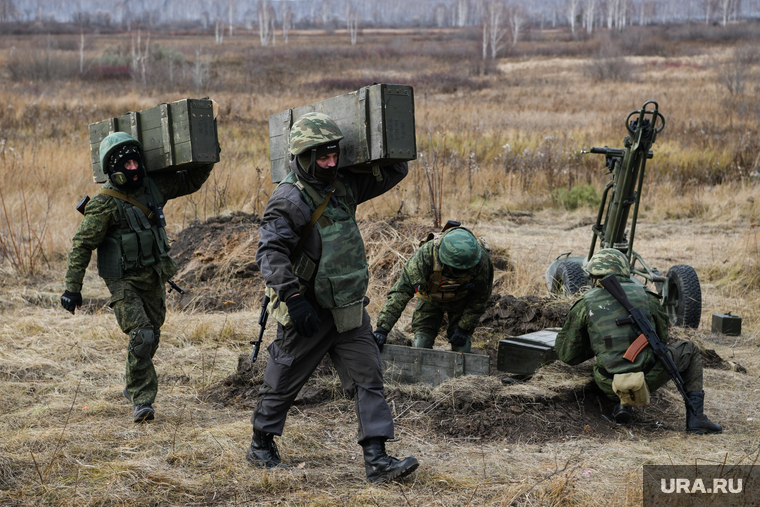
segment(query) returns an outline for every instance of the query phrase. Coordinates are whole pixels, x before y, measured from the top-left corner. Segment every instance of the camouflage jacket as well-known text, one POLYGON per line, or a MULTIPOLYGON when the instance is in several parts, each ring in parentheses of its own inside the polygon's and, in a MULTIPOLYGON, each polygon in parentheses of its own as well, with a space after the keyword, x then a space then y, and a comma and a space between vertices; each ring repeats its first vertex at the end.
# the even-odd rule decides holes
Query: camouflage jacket
MULTIPOLYGON (((400 317, 410 299, 427 283, 434 270, 434 241, 428 241, 421 246, 409 259, 403 267, 401 275, 388 294, 388 300, 383 307, 377 321, 377 325, 387 330, 391 330, 400 317)), ((464 304, 465 308, 462 317, 457 325, 470 334, 477 326, 481 316, 485 313, 487 302, 491 295, 493 286, 493 266, 487 250, 481 246, 481 258, 478 264, 467 272, 472 287, 466 300, 447 302, 436 302, 444 308, 458 306, 464 304)), ((445 277, 447 268, 443 267, 445 277)))
MULTIPOLYGON (((571 365, 575 365, 596 356, 598 361, 595 369, 604 368, 601 356, 605 354, 604 344, 604 337, 595 337, 590 335, 591 324, 590 319, 594 318, 593 309, 589 308, 588 302, 594 298, 594 291, 601 291, 605 289, 592 289, 574 304, 566 317, 562 330, 558 333, 555 344, 555 349, 561 361, 571 365)), ((661 305, 657 295, 647 290, 645 295, 649 308, 639 308, 646 314, 653 316, 653 326, 659 337, 666 344, 668 340, 668 331, 669 319, 661 305)), ((619 280, 629 298, 632 290, 643 290, 638 286, 631 288, 632 283, 627 277, 618 276, 619 280)), ((651 348, 647 347, 643 352, 643 363, 650 362, 652 355, 651 348)), ((624 313, 619 317, 628 316, 626 311, 615 300, 614 304, 619 306, 624 313)), ((631 325, 622 326, 624 332, 628 331, 631 325)))
MULTIPOLYGON (((73 245, 68 257, 68 267, 65 277, 66 290, 73 292, 81 292, 85 272, 91 258, 93 250, 97 249, 111 228, 119 227, 119 211, 114 197, 98 193, 88 203, 85 209, 85 215, 72 240, 73 245)), ((189 170, 151 174, 145 177, 153 180, 165 201, 195 192, 204 184, 213 168, 213 164, 208 164, 189 170)), ((161 278, 163 273, 176 272, 176 263, 168 257, 161 262, 147 268, 131 270, 125 273, 123 279, 144 290, 150 289, 156 280, 156 272, 161 278)), ((147 186, 143 186, 127 193, 131 197, 137 197, 145 193, 147 186)))
MULTIPOLYGON (((265 208, 260 227, 260 237, 255 258, 267 286, 273 289, 281 301, 301 291, 300 287, 303 283, 307 289, 306 297, 313 305, 316 301, 313 291, 313 277, 309 280, 301 280, 295 275, 290 257, 298 242, 304 228, 311 219, 312 211, 299 189, 292 184, 281 184, 274 191, 265 208)), ((349 186, 354 199, 359 204, 385 193, 401 181, 408 174, 408 164, 404 162, 380 168, 383 180, 379 181, 372 174, 356 173, 342 169, 340 173, 344 185, 349 186)), ((318 266, 322 255, 322 243, 318 227, 313 227, 307 236, 301 252, 318 266)), ((323 196, 335 187, 325 184, 319 185, 303 177, 323 196)), ((333 194, 327 206, 339 206, 337 198, 333 194)), ((303 176, 293 160, 290 165, 293 171, 299 170, 299 177, 303 176)))

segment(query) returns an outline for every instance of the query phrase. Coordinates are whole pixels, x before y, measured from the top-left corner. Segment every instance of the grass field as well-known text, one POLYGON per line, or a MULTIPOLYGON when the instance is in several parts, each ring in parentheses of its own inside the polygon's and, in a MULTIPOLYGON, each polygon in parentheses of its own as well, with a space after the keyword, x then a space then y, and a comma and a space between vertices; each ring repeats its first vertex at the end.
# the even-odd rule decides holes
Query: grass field
MULTIPOLYGON (((535 31, 496 62, 481 62, 478 33, 443 31, 366 31, 352 48, 345 33, 292 32, 287 45, 261 48, 256 33, 242 33, 215 46, 213 36, 151 34, 146 69, 125 80, 95 79, 97 68, 130 64, 133 34, 85 35, 82 53, 80 35, 1 35, 0 42, 0 390, 5 407, 0 413, 0 505, 641 505, 641 465, 707 463, 754 464, 760 452, 757 380, 760 373, 760 245, 758 236, 760 196, 760 97, 757 28, 742 25, 733 37, 718 37, 713 28, 631 29, 620 35, 574 39, 562 31, 535 31), (237 211, 260 214, 274 185, 269 180, 268 115, 343 93, 373 82, 409 83, 414 86, 419 159, 410 165, 410 176, 391 192, 359 208, 364 232, 380 221, 402 214, 423 229, 432 229, 431 207, 440 207, 442 218, 459 220, 487 238, 493 249, 511 260, 512 271, 497 271, 498 294, 549 296, 544 281, 545 268, 563 251, 585 256, 590 239, 589 222, 597 213, 591 198, 573 204, 566 198, 577 185, 590 185, 599 193, 607 181, 602 156, 579 154, 592 146, 622 147, 627 113, 654 99, 667 120, 646 177, 637 234, 637 251, 662 271, 675 264, 690 264, 698 272, 703 294, 702 322, 698 331, 673 330, 747 369, 705 369, 706 413, 727 429, 721 436, 687 436, 677 392, 668 386, 631 427, 589 425, 586 431, 554 437, 508 430, 503 438, 451 438, 417 401, 452 407, 451 417, 484 418, 476 409, 463 410, 461 399, 478 393, 514 416, 514 425, 541 424, 542 411, 527 410, 537 403, 547 410, 560 403, 558 392, 585 393, 583 375, 554 366, 522 386, 501 386, 498 374, 478 382, 463 378, 432 389, 388 384, 399 439, 387 447, 399 457, 414 453, 422 465, 409 479, 384 487, 366 486, 352 402, 344 398, 334 373, 315 380, 334 395, 321 403, 294 407, 278 445, 291 470, 269 473, 247 467, 243 456, 250 439, 250 407, 211 402, 208 390, 235 372, 239 355, 248 353, 258 317, 257 301, 240 301, 236 312, 169 311, 156 361, 161 377, 156 422, 139 427, 131 423, 129 403, 121 396, 126 341, 108 310, 92 306, 72 317, 60 308, 66 254, 80 218, 74 207, 84 194, 94 195, 86 124, 180 98, 209 96, 221 106, 218 122, 222 159, 201 191, 166 206, 170 234, 175 238, 192 221, 237 211), (730 312, 743 318, 741 337, 731 338, 710 333, 711 314, 730 312), (441 200, 432 204, 426 174, 442 181, 441 200)), ((404 260, 399 245, 408 247, 420 238, 396 237, 368 244, 368 255, 404 260)), ((106 288, 94 272, 88 272, 83 293, 86 300, 106 297, 106 288)), ((375 277, 370 286, 370 314, 375 318, 387 287, 375 277)), ((496 329, 478 330, 474 346, 491 347, 502 337, 496 329)), ((275 337, 270 325, 264 344, 275 337)))

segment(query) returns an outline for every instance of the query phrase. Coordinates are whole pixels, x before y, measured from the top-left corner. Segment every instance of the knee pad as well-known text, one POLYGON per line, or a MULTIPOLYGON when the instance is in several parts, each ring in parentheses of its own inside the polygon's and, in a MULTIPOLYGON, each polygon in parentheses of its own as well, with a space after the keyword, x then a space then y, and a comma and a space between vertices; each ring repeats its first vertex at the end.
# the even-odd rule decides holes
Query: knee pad
POLYGON ((136 356, 142 358, 150 358, 155 351, 158 342, 156 334, 152 328, 139 328, 130 332, 129 350, 136 356))

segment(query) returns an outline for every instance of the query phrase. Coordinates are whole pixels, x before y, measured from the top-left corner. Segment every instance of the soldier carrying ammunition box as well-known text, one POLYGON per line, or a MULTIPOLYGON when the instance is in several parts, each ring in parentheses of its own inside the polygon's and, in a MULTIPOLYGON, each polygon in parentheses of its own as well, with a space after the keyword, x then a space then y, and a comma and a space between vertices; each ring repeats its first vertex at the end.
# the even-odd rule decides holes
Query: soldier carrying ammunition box
POLYGON ((384 396, 383 377, 379 352, 373 338, 369 315, 364 308, 369 277, 365 248, 355 217, 356 205, 387 192, 408 174, 407 162, 380 167, 381 179, 367 173, 356 173, 347 168, 338 172, 342 131, 330 117, 322 113, 307 113, 298 118, 291 127, 289 139, 290 172, 272 193, 262 217, 256 260, 266 283, 271 315, 278 321, 277 338, 268 346, 269 356, 256 408, 252 416, 253 434, 247 458, 251 464, 269 469, 283 467, 274 439, 282 434, 288 411, 300 390, 326 354, 330 355, 345 389, 354 397, 358 426, 358 442, 363 448, 366 477, 369 482, 385 482, 411 474, 419 464, 413 456, 398 460, 386 453, 385 441, 394 438, 393 417, 384 396))
POLYGON ((177 265, 169 254, 170 247, 166 235, 163 208, 167 200, 196 192, 207 179, 214 164, 203 164, 191 169, 147 175, 143 162, 143 148, 140 142, 124 132, 114 132, 103 139, 100 145, 100 164, 109 179, 83 209, 84 217, 73 238, 65 280, 66 289, 61 298, 62 307, 73 314, 82 304, 82 282, 93 251, 97 249, 97 267, 111 294, 109 305, 113 309, 120 328, 129 338, 126 363, 126 385, 123 394, 133 403, 133 420, 137 423, 154 419, 155 411, 152 405, 158 391, 158 381, 152 359, 159 345, 160 329, 164 322, 166 310, 165 284, 177 271, 177 265))
POLYGON ((703 370, 700 349, 690 341, 668 342, 668 317, 659 301, 659 296, 632 280, 628 258, 617 249, 608 248, 597 251, 583 269, 591 276, 595 287, 588 291, 573 305, 555 342, 555 349, 560 359, 570 365, 576 365, 595 356, 594 379, 599 388, 612 400, 617 402, 612 414, 616 422, 623 424, 630 422, 633 416, 632 406, 649 404, 649 392, 656 390, 672 378, 686 399, 686 431, 696 434, 723 432, 721 425, 710 421, 704 413, 703 370), (658 340, 664 344, 662 354, 670 357, 661 359, 654 350, 658 340), (615 276, 620 284, 609 285, 605 278, 615 276), (635 312, 644 320, 640 326, 633 317, 635 312), (673 372, 668 372, 665 362, 672 364, 673 372), (621 298, 632 311, 624 306, 621 298))
POLYGON ((467 228, 456 226, 447 229, 438 237, 430 236, 409 259, 403 269, 400 277, 388 294, 388 300, 381 310, 374 335, 380 348, 386 342, 387 335, 399 319, 409 300, 416 295, 418 299, 412 319, 415 347, 431 349, 444 319, 444 314, 448 315, 447 337, 453 351, 470 352, 472 334, 485 310, 487 302, 491 295, 493 283, 493 267, 488 250, 467 228))

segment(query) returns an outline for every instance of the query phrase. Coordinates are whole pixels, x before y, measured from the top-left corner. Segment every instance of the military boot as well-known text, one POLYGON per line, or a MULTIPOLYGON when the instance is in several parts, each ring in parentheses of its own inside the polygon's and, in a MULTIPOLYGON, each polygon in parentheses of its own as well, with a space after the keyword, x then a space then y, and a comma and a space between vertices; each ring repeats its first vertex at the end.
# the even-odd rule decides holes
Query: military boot
POLYGON ((266 433, 254 430, 251 444, 246 454, 246 458, 248 462, 255 466, 268 469, 277 468, 287 468, 287 466, 281 463, 280 457, 274 439, 274 435, 270 433, 266 433))
POLYGON ((623 406, 620 404, 616 404, 613 410, 612 414, 614 419, 616 423, 621 424, 628 424, 631 420, 633 416, 633 411, 632 407, 627 406, 623 406))
POLYGON ((144 404, 138 404, 134 406, 133 413, 133 421, 136 423, 140 423, 154 419, 155 411, 150 403, 144 404))
POLYGON ((409 456, 400 461, 393 457, 386 454, 385 445, 385 439, 379 438, 371 438, 362 442, 363 451, 365 463, 365 469, 368 482, 373 483, 382 483, 406 476, 413 472, 419 465, 418 461, 413 457, 409 456))
POLYGON ((713 422, 703 413, 704 405, 704 392, 691 392, 686 394, 695 410, 695 415, 687 408, 686 411, 686 429, 688 432, 700 435, 707 433, 721 433, 723 429, 721 425, 713 422))

